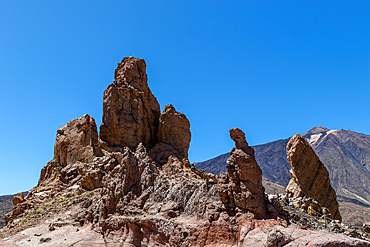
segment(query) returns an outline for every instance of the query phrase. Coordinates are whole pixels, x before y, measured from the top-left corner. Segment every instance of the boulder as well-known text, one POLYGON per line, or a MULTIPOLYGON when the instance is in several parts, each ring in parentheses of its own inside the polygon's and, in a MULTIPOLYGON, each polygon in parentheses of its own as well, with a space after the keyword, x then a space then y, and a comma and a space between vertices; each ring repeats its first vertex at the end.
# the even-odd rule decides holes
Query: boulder
POLYGON ((290 173, 291 179, 286 189, 286 192, 294 196, 299 197, 307 196, 317 201, 322 207, 326 207, 329 211, 330 215, 335 219, 340 220, 342 219, 338 209, 339 205, 336 199, 336 194, 330 183, 329 173, 312 148, 302 136, 296 133, 290 140, 287 145, 287 157, 291 168, 290 173))
POLYGON ((105 149, 111 151, 121 150, 125 147, 128 147, 134 151, 140 142, 148 149, 152 148, 157 142, 157 133, 159 122, 160 108, 159 104, 149 88, 147 82, 146 67, 145 60, 131 57, 126 57, 118 65, 114 75, 115 81, 105 90, 103 98, 103 112, 102 123, 100 127, 100 136, 101 146, 105 149))
POLYGON ((158 138, 158 143, 150 150, 150 154, 154 160, 163 165, 163 164, 167 163, 169 156, 173 155, 181 159, 188 159, 188 151, 191 139, 190 125, 189 121, 184 114, 177 111, 175 109, 172 105, 168 104, 165 107, 159 119, 159 124, 157 136, 158 138))
POLYGON ((262 215, 266 214, 266 201, 264 192, 264 188, 262 185, 262 172, 256 161, 253 148, 249 146, 245 138, 245 134, 239 128, 230 129, 230 137, 235 141, 235 146, 231 151, 230 156, 227 160, 227 164, 228 174, 220 173, 219 190, 221 201, 230 207, 234 206, 262 215))

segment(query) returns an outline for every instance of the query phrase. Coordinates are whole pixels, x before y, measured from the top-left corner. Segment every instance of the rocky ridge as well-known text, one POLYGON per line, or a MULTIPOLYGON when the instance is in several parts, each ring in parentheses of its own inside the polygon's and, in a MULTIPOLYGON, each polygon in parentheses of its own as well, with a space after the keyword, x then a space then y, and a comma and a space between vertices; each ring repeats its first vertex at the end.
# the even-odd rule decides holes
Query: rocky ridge
MULTIPOLYGON (((276 205, 265 198, 260 169, 255 159, 253 148, 249 147, 243 132, 238 129, 230 129, 230 136, 235 142, 228 164, 228 172, 219 177, 197 169, 186 159, 190 141, 189 123, 184 114, 177 112, 171 105, 167 105, 161 115, 159 111, 159 105, 148 86, 144 60, 129 57, 122 60, 115 72, 115 80, 104 93, 103 104, 103 122, 100 128, 100 139, 98 139, 95 121, 87 115, 71 121, 58 130, 53 159, 43 168, 38 185, 32 189, 26 197, 18 196, 14 200, 15 207, 12 212, 6 215, 7 228, 0 230, 0 246, 33 246, 40 243, 46 246, 218 246, 254 246, 254 243, 261 243, 267 246, 279 246, 283 235, 296 229, 288 226, 288 221, 276 205)), ((340 239, 344 246, 369 246, 367 241, 332 236, 331 240, 325 242, 331 244, 340 239)), ((294 244, 301 236, 295 235, 294 239, 285 239, 284 243, 294 244)), ((307 231, 303 234, 307 239, 312 234, 307 231)), ((325 233, 320 233, 324 239, 325 233)))

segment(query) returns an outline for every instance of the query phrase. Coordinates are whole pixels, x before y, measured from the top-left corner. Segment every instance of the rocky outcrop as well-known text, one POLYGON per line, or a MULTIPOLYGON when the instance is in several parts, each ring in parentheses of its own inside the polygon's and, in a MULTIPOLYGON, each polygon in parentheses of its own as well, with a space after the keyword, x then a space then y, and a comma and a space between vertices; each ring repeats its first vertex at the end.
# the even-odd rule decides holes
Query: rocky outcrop
POLYGON ((98 144, 98 136, 97 127, 94 119, 86 113, 84 116, 70 121, 64 126, 58 129, 56 140, 54 147, 54 158, 42 169, 39 182, 39 185, 44 185, 49 186, 59 181, 59 175, 63 168, 73 165, 77 162, 89 163, 96 157, 104 156, 98 144))
POLYGON ((14 206, 15 206, 20 203, 24 201, 24 196, 22 192, 13 197, 12 202, 14 206))
POLYGON ((255 159, 253 148, 249 146, 246 141, 244 132, 237 128, 230 129, 230 137, 235 143, 235 147, 233 148, 227 161, 228 174, 224 173, 220 173, 219 192, 221 201, 227 205, 232 211, 235 206, 236 207, 261 215, 266 214, 266 201, 264 192, 264 188, 262 185, 262 172, 255 159))
POLYGON ((63 167, 68 165, 73 164, 78 161, 86 163, 90 162, 96 157, 103 155, 98 144, 98 136, 97 127, 94 119, 86 114, 79 118, 70 121, 64 126, 58 129, 57 134, 56 140, 54 148, 54 160, 59 163, 63 167))
POLYGON ((331 216, 335 219, 341 220, 341 216, 338 209, 338 203, 336 199, 336 194, 330 183, 329 174, 324 165, 317 156, 312 148, 303 137, 296 133, 289 141, 287 147, 287 157, 291 168, 290 173, 291 179, 286 189, 286 191, 294 196, 300 197, 307 196, 319 202, 322 207, 328 208, 331 216))
POLYGON ((160 109, 159 104, 149 88, 147 82, 146 67, 145 60, 131 57, 125 57, 115 71, 115 81, 105 90, 103 100, 103 112, 102 123, 100 127, 100 138, 102 146, 107 150, 116 151, 124 147, 128 147, 134 151, 140 142, 148 149, 152 148, 157 142, 157 133, 159 121, 160 109))
POLYGON ((149 152, 151 157, 157 162, 162 165, 166 163, 169 156, 173 155, 181 159, 187 159, 189 146, 191 138, 190 127, 190 123, 184 114, 177 112, 172 105, 166 105, 161 115, 158 101, 148 88, 145 60, 126 56, 118 66, 115 72, 115 81, 105 90, 103 100, 103 114, 102 123, 100 127, 100 144, 102 148, 108 151, 122 151, 126 146, 134 151, 141 142, 149 152))
POLYGON ((184 114, 177 111, 175 109, 172 105, 168 104, 165 107, 159 118, 159 124, 157 138, 158 136, 158 143, 150 151, 151 156, 155 160, 161 164, 167 163, 167 160, 172 154, 180 159, 188 159, 188 151, 191 139, 190 125, 189 121, 184 114))
MULTIPOLYGON (((12 212, 7 215, 7 229, 0 229, 1 246, 9 244, 59 246, 190 246, 202 247, 209 246, 219 247, 250 246, 251 239, 256 239, 255 234, 261 228, 264 234, 267 229, 278 225, 287 227, 287 222, 276 207, 265 198, 261 177, 261 171, 255 159, 253 148, 249 147, 243 132, 238 129, 230 129, 230 136, 236 142, 228 161, 229 174, 225 173, 220 177, 196 169, 187 159, 190 137, 189 122, 183 114, 176 111, 173 106, 167 105, 160 117, 156 101, 146 84, 145 64, 143 60, 126 57, 116 70, 115 82, 107 87, 104 97, 104 112, 100 143, 102 151, 98 145, 96 126, 92 118, 87 115, 72 121, 58 131, 54 159, 43 168, 38 186, 32 188, 24 199, 20 195, 14 199, 16 205, 12 212)), ((276 231, 268 237, 271 246, 286 240, 283 235, 276 231)))

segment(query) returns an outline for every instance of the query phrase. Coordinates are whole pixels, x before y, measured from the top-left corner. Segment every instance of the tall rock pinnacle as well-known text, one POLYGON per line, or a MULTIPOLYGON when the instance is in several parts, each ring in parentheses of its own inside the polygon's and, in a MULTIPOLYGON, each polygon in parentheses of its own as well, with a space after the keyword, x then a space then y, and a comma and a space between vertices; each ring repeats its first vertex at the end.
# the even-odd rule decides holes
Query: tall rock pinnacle
POLYGON ((294 196, 300 197, 305 195, 319 202, 322 207, 326 207, 333 218, 341 220, 341 216, 338 209, 339 205, 336 199, 336 195, 335 191, 331 186, 329 174, 324 165, 317 156, 313 149, 301 135, 297 134, 290 139, 287 145, 287 158, 291 167, 290 173, 291 179, 286 189, 287 193, 290 193, 294 196))
POLYGON ((115 81, 105 90, 103 100, 103 112, 102 123, 100 127, 100 139, 103 149, 113 150, 118 147, 128 147, 134 151, 140 142, 148 149, 152 148, 157 142, 157 132, 159 123, 160 109, 159 103, 149 88, 147 82, 146 67, 145 60, 131 57, 125 57, 115 71, 115 81))
POLYGON ((219 190, 220 197, 222 202, 228 204, 229 209, 233 204, 237 207, 259 214, 264 214, 266 211, 265 206, 266 204, 264 192, 264 188, 262 185, 262 171, 255 160, 254 149, 247 144, 244 132, 237 128, 234 128, 230 130, 230 136, 235 142, 235 146, 232 150, 230 156, 227 160, 227 164, 228 174, 222 173, 220 175, 219 190))

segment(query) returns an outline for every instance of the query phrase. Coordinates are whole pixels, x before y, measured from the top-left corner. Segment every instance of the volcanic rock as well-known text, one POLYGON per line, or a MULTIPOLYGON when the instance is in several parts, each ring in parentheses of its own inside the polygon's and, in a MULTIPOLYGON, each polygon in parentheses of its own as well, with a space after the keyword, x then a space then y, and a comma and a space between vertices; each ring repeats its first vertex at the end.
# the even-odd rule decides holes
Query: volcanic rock
POLYGON ((13 197, 12 201, 14 206, 15 206, 20 203, 24 201, 24 196, 22 192, 13 197))
POLYGON ((128 147, 134 151, 140 142, 148 149, 152 148, 157 142, 157 131, 159 123, 160 108, 159 104, 149 88, 147 82, 146 67, 145 60, 131 57, 125 57, 115 71, 115 81, 105 90, 103 100, 103 112, 102 123, 100 127, 100 138, 102 147, 107 150, 116 151, 124 147, 128 147))
POLYGON ((80 119, 72 120, 58 132, 54 159, 43 168, 38 186, 34 187, 23 200, 19 201, 11 213, 7 215, 7 227, 0 230, 0 246, 13 246, 11 245, 34 246, 40 244, 40 236, 48 241, 42 244, 46 246, 168 246, 223 247, 250 246, 256 241, 262 246, 257 236, 262 236, 262 241, 267 239, 272 246, 290 240, 283 236, 288 230, 280 228, 267 236, 267 232, 271 227, 282 226, 287 227, 287 223, 276 206, 267 203, 261 181, 261 171, 256 162, 253 148, 249 147, 241 130, 233 129, 229 132, 236 146, 232 151, 228 163, 229 174, 225 173, 218 177, 195 168, 186 158, 190 140, 189 122, 183 114, 179 113, 170 105, 166 106, 164 111, 159 118, 159 105, 147 86, 144 61, 136 58, 125 58, 117 68, 114 83, 108 86, 104 96, 104 112, 100 143, 103 150, 97 145, 97 131, 92 118, 87 115, 80 119), (174 153, 168 152, 162 147, 172 149, 174 153), (151 157, 159 158, 160 164, 151 157), (157 144, 159 148, 151 148, 157 144))
POLYGON ((286 191, 294 196, 300 197, 307 196, 319 202, 322 207, 328 208, 330 214, 334 219, 341 220, 341 216, 338 209, 338 203, 336 199, 336 194, 330 183, 329 174, 324 165, 317 156, 312 148, 302 136, 296 133, 289 141, 287 147, 287 157, 291 168, 290 173, 291 179, 286 189, 286 191))
POLYGON ((60 171, 66 166, 73 165, 77 162, 89 163, 96 157, 104 156, 98 144, 98 136, 97 127, 94 119, 86 113, 84 116, 70 121, 64 126, 58 129, 56 140, 54 147, 54 158, 42 169, 39 182, 39 185, 50 185, 58 180, 60 171))
POLYGON ((244 132, 237 128, 230 129, 230 137, 235 141, 235 147, 233 148, 227 161, 228 174, 224 173, 220 173, 219 192, 221 201, 231 208, 234 206, 262 215, 266 214, 266 201, 264 192, 264 188, 262 185, 262 172, 255 159, 254 151, 252 147, 250 147, 246 141, 244 132))
POLYGON ((158 135, 158 143, 150 151, 151 157, 155 160, 162 165, 166 163, 168 158, 172 155, 176 156, 180 159, 188 159, 188 151, 191 139, 190 125, 189 121, 184 114, 176 111, 172 105, 168 104, 165 107, 159 119, 158 135))

